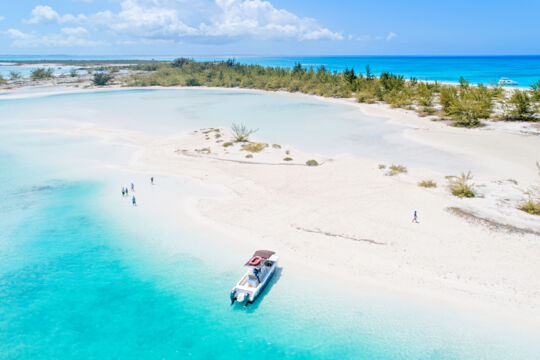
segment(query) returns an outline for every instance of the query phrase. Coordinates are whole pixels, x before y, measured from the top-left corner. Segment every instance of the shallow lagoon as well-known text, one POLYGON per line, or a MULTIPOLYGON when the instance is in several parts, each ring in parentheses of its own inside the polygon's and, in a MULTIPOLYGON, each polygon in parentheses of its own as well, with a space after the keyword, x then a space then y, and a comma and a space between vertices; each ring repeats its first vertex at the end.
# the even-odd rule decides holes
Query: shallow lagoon
MULTIPOLYGON (((89 121, 105 126, 151 131, 158 134, 210 126, 229 125, 233 120, 261 128, 258 137, 287 143, 294 139, 296 147, 313 147, 313 139, 326 139, 326 150, 340 152, 351 148, 328 141, 344 134, 325 134, 336 127, 324 122, 335 117, 346 128, 362 127, 348 107, 271 95, 200 91, 143 91, 109 92, 0 101, 0 196, 2 200, 0 226, 0 359, 101 358, 131 359, 212 358, 226 359, 256 355, 262 358, 441 359, 533 359, 540 349, 533 334, 508 324, 455 309, 367 289, 346 291, 327 280, 283 270, 266 291, 263 299, 247 309, 229 306, 228 292, 242 272, 241 265, 252 249, 240 253, 227 245, 225 234, 216 242, 216 235, 181 216, 173 223, 166 218, 152 217, 143 207, 133 208, 119 195, 119 188, 133 180, 142 199, 151 191, 162 201, 184 202, 197 195, 218 196, 227 191, 183 178, 159 178, 159 186, 151 188, 146 176, 110 169, 102 164, 120 164, 129 159, 131 148, 103 144, 94 139, 25 132, 33 128, 76 126, 89 121), (171 188, 178 189, 172 200, 166 195, 171 188)), ((386 141, 385 124, 376 136, 386 141)), ((351 152, 366 151, 363 143, 351 152)))

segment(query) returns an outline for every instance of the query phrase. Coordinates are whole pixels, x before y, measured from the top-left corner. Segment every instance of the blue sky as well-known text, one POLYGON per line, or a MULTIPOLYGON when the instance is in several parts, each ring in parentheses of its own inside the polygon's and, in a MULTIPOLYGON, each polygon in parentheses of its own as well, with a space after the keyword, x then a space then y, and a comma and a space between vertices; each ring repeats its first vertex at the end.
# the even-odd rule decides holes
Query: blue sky
POLYGON ((436 55, 485 54, 540 54, 540 0, 491 1, 456 0, 451 2, 387 0, 371 1, 336 0, 332 1, 301 0, 39 0, 3 1, 0 9, 0 54, 134 55, 193 56, 218 55, 436 55))

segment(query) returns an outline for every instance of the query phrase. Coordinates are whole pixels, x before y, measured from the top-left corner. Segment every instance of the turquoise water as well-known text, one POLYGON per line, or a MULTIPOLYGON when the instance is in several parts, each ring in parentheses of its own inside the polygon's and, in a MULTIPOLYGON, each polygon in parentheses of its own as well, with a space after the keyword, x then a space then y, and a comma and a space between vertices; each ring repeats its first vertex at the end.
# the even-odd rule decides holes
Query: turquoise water
MULTIPOLYGON (((289 57, 259 57, 235 56, 195 57, 196 60, 222 60, 233 58, 242 63, 267 66, 292 67, 295 63, 299 62, 306 66, 319 67, 323 65, 329 70, 342 71, 346 68, 353 68, 358 72, 364 73, 366 65, 370 65, 372 72, 377 75, 383 72, 390 72, 423 80, 435 80, 447 82, 457 82, 461 75, 473 83, 482 83, 487 85, 498 82, 503 77, 509 78, 517 82, 520 87, 527 87, 540 80, 540 55, 522 56, 515 56, 323 56, 307 57, 303 56, 289 57)), ((121 60, 127 57, 101 56, 0 56, 0 61, 27 60, 95 60, 99 59, 114 60, 121 60)), ((179 56, 132 56, 127 59, 156 60, 170 60, 179 56)))
MULTIPOLYGON (((308 359, 535 359, 540 350, 535 334, 512 324, 455 309, 368 289, 346 289, 322 277, 281 269, 260 301, 247 309, 229 306, 228 292, 242 272, 240 266, 252 250, 237 251, 226 244, 227 234, 214 234, 180 215, 173 223, 145 208, 145 198, 157 197, 161 200, 182 203, 194 194, 219 194, 220 190, 188 179, 159 177, 157 186, 149 186, 146 174, 135 174, 101 164, 124 164, 133 149, 124 146, 103 144, 94 139, 29 132, 28 129, 79 125, 89 119, 65 112, 60 123, 50 124, 59 114, 49 112, 60 104, 68 105, 74 98, 59 96, 22 101, 0 100, 0 200, 0 359, 231 359, 241 357, 308 359), (135 209, 119 195, 119 188, 131 181, 135 182, 140 205, 135 209), (177 197, 169 200, 167 193, 170 188, 180 189, 177 197), (29 107, 37 107, 41 116, 30 116, 29 107)), ((157 133, 175 127, 174 118, 154 119, 152 126, 157 133)), ((81 103, 95 104, 97 94, 80 95, 81 103)), ((126 125, 124 118, 110 125, 126 125)), ((89 115, 99 118, 99 111, 89 115)), ((106 124, 112 118, 101 118, 106 124)), ((134 127, 143 127, 134 120, 134 127)))
POLYGON ((149 132, 158 135, 167 135, 171 133, 209 127, 229 127, 234 123, 242 123, 259 130, 254 136, 265 142, 291 145, 299 150, 328 155, 353 154, 411 166, 426 167, 451 172, 461 172, 465 168, 473 170, 485 164, 476 164, 465 157, 446 153, 431 147, 417 144, 402 137, 403 127, 387 123, 384 119, 363 115, 354 106, 333 104, 304 97, 293 97, 282 94, 240 91, 193 89, 179 90, 138 90, 110 91, 80 94, 59 95, 28 99, 12 100, 2 105, 0 109, 12 125, 24 121, 45 121, 49 119, 62 122, 63 126, 71 127, 83 122, 109 127, 149 132))

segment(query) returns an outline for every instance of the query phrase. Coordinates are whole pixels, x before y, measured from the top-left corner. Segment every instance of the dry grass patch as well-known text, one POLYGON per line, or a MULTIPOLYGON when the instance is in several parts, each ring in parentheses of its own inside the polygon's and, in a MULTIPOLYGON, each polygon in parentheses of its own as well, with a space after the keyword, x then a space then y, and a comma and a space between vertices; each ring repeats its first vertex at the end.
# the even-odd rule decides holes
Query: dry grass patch
POLYGON ((437 186, 436 182, 435 182, 432 180, 423 180, 418 183, 418 186, 426 188, 436 188, 437 186))
POLYGON ((265 149, 268 145, 269 144, 261 143, 250 143, 242 145, 242 150, 254 153, 256 153, 260 152, 265 149))
POLYGON ((385 174, 388 176, 394 176, 401 173, 406 173, 408 172, 406 167, 402 165, 392 165, 389 167, 389 171, 385 174))

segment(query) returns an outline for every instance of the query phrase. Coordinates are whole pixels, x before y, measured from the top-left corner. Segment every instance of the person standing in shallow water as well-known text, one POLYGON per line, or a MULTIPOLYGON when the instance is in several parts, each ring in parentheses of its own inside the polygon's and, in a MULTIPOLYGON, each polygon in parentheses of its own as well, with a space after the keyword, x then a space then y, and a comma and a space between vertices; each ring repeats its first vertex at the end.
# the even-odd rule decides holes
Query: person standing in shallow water
POLYGON ((136 199, 134 195, 132 198, 132 204, 133 206, 137 206, 136 199))
POLYGON ((134 192, 134 185, 135 184, 131 183, 131 191, 134 192))
POLYGON ((125 195, 125 190, 123 186, 122 189, 122 197, 125 197, 126 193, 125 195))
POLYGON ((415 223, 419 223, 418 220, 417 215, 417 211, 415 210, 413 215, 413 219, 412 222, 415 223))

